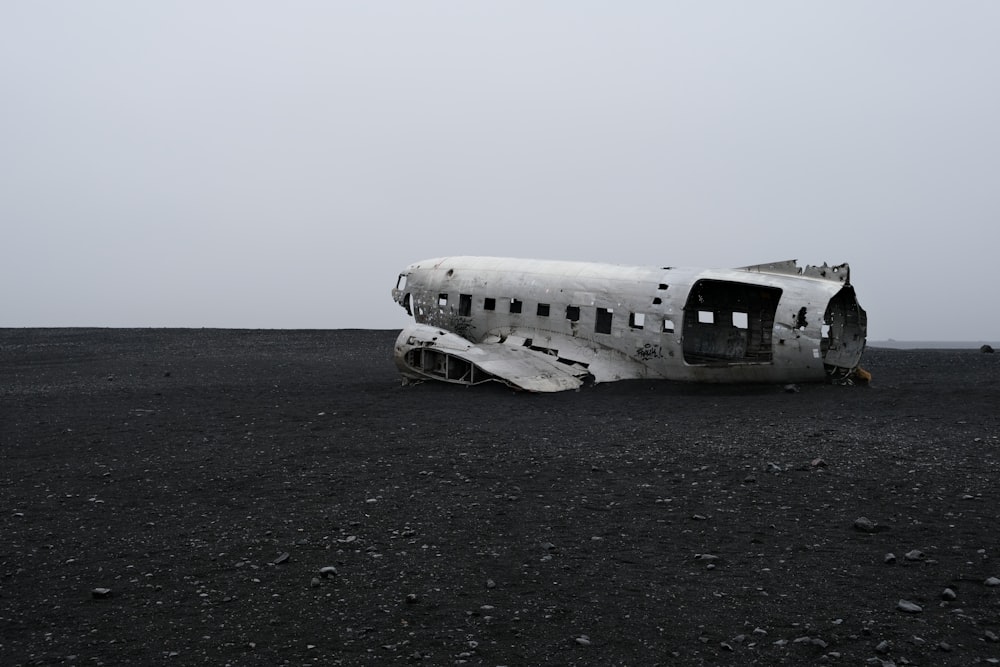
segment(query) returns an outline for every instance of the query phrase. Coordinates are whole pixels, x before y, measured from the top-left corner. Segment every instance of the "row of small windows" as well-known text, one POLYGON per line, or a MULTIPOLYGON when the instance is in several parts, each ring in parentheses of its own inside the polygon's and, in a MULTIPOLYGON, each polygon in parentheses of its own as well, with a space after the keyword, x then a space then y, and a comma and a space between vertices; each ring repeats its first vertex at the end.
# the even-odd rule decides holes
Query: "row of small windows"
MULTIPOLYGON (((611 334, 614 309, 597 307, 595 317, 595 333, 611 334)), ((646 323, 646 314, 639 312, 629 312, 628 328, 639 330, 644 330, 646 323)), ((471 316, 472 299, 471 295, 460 294, 458 312, 459 316, 471 316)), ((508 305, 508 312, 515 314, 522 314, 524 305, 522 300, 515 298, 501 300, 508 305)), ((570 305, 566 307, 565 318, 571 322, 579 322, 581 315, 581 306, 570 305)), ((536 316, 541 317, 549 317, 551 313, 551 305, 546 303, 538 303, 536 307, 536 316)), ((485 297, 483 305, 483 309, 487 311, 497 311, 497 299, 492 297, 485 297)), ((661 333, 674 333, 674 323, 668 319, 663 319, 661 333)), ((438 306, 443 309, 448 305, 448 293, 440 293, 438 299, 438 306)), ((661 299, 657 298, 654 302, 659 303, 661 299)))

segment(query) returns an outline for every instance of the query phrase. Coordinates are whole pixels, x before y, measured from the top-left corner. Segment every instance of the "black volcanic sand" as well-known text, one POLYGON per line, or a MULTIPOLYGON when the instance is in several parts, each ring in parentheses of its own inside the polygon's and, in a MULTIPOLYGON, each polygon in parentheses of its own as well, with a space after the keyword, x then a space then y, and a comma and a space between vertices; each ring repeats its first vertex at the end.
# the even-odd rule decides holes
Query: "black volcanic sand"
POLYGON ((314 664, 629 665, 674 664, 995 664, 1000 657, 1000 588, 986 582, 1000 575, 1000 357, 971 350, 868 350, 864 365, 875 375, 871 387, 804 386, 795 394, 773 385, 733 387, 628 381, 554 395, 515 394, 503 387, 401 386, 391 359, 394 331, 7 330, 0 336, 0 664, 310 665, 314 664), (876 524, 868 533, 853 526, 860 516, 876 524), (897 608, 902 599, 923 609, 913 614, 897 608))

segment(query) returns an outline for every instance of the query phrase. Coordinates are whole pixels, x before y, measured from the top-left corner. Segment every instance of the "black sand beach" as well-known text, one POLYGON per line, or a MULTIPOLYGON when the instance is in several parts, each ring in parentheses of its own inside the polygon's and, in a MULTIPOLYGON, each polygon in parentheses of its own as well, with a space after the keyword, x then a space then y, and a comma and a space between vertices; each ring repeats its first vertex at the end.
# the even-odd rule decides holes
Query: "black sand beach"
POLYGON ((868 350, 863 364, 875 377, 867 388, 804 384, 796 394, 771 385, 734 387, 627 381, 556 395, 515 394, 503 387, 401 386, 390 356, 395 331, 61 330, 5 329, 0 341, 0 665, 293 665, 336 664, 605 665, 1000 664, 1000 584, 1000 534, 1000 357, 975 350, 868 350))

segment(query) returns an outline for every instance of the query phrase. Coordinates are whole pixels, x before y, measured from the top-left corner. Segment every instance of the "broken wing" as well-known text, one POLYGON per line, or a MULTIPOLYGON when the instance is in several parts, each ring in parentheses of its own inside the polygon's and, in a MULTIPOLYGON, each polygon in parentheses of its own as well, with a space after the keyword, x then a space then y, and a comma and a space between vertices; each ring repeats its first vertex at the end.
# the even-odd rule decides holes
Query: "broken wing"
POLYGON ((498 381, 518 389, 535 392, 557 392, 580 387, 588 376, 587 370, 559 363, 553 356, 526 348, 508 346, 501 343, 473 343, 460 336, 437 327, 421 324, 414 324, 402 330, 395 344, 395 363, 405 378, 418 381, 431 379, 469 385, 498 381))

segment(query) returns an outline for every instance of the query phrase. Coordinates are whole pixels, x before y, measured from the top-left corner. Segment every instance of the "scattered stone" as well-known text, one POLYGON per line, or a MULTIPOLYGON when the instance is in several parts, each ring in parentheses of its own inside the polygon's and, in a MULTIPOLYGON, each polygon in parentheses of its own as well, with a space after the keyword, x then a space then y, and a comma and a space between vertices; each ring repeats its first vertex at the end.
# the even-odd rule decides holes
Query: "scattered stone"
POLYGON ((993 347, 988 344, 985 344, 980 347, 980 352, 986 354, 993 354, 995 351, 993 347))
POLYGON ((703 515, 699 514, 696 514, 691 517, 692 520, 701 521, 707 520, 707 517, 703 515))
POLYGON ((591 641, 588 635, 581 635, 575 638, 576 643, 582 646, 591 646, 591 641))
POLYGON ((946 642, 942 641, 937 646, 937 650, 944 652, 950 652, 952 649, 951 645, 946 642))
POLYGON ((889 552, 890 553, 885 554, 884 559, 883 558, 885 564, 895 564, 897 559, 893 553, 889 552))
POLYGON ((984 584, 991 587, 1000 586, 1000 578, 995 577, 991 576, 985 580, 984 584))
POLYGON ((277 565, 282 564, 288 561, 291 555, 287 552, 283 552, 276 558, 272 562, 273 565, 277 565))
POLYGON ((889 641, 883 640, 876 645, 874 650, 878 653, 882 653, 883 654, 889 651, 891 646, 889 641))
POLYGON ((827 648, 828 644, 822 638, 816 637, 811 640, 811 644, 820 648, 827 648))
POLYGON ((810 643, 812 642, 812 638, 808 636, 802 636, 793 640, 793 643, 799 644, 810 643))
POLYGON ((555 551, 556 547, 553 543, 549 542, 545 542, 541 543, 541 545, 542 550, 551 551, 555 551))
MULTIPOLYGON (((635 475, 614 474, 581 488, 569 488, 557 480, 558 475, 566 482, 567 467, 575 474, 577 466, 563 440, 569 441, 574 434, 560 435, 558 429, 542 429, 523 456, 509 457, 504 447, 516 445, 515 439, 499 435, 503 428, 490 426, 485 435, 459 427, 447 429, 445 435, 455 436, 459 443, 436 443, 428 452, 402 459, 398 445, 410 440, 431 437, 419 428, 410 429, 409 420, 422 421, 403 412, 407 432, 392 433, 378 438, 384 448, 370 454, 360 447, 355 448, 366 455, 361 459, 364 466, 349 470, 352 482, 348 486, 367 487, 385 494, 386 503, 379 502, 381 513, 357 507, 358 497, 363 501, 367 495, 348 488, 345 502, 330 504, 325 497, 322 503, 311 503, 313 525, 301 522, 304 513, 297 503, 304 487, 314 480, 293 465, 291 473, 267 481, 275 496, 265 495, 263 487, 253 498, 255 502, 234 505, 232 514, 218 514, 219 521, 210 530, 191 531, 189 526, 171 520, 169 509, 135 504, 138 538, 133 539, 131 556, 109 566, 104 562, 104 577, 89 579, 86 572, 98 569, 93 561, 87 561, 87 556, 108 552, 106 547, 125 544, 118 539, 117 523, 113 532, 104 525, 109 521, 89 509, 101 507, 86 502, 87 495, 101 489, 100 471, 92 459, 115 466, 114 478, 119 480, 123 470, 133 472, 139 499, 154 498, 164 489, 164 493, 189 491, 183 473, 202 481, 218 478, 202 455, 190 459, 189 469, 178 470, 174 477, 156 473, 156 467, 163 462, 162 451, 155 448, 160 436, 147 434, 146 425, 134 423, 132 416, 128 433, 111 426, 121 434, 120 440, 134 442, 138 438, 138 444, 115 448, 88 444, 109 436, 116 443, 116 436, 99 433, 92 420, 70 421, 81 434, 76 442, 88 452, 80 457, 82 472, 74 473, 79 478, 79 487, 31 474, 24 487, 36 489, 27 497, 37 503, 22 508, 36 516, 39 508, 56 507, 58 503, 70 508, 83 506, 86 513, 74 522, 94 529, 84 535, 93 535, 98 541, 97 547, 85 544, 84 539, 60 542, 66 533, 58 525, 44 522, 29 533, 28 538, 42 538, 56 544, 56 548, 44 556, 33 551, 41 545, 24 538, 0 570, 0 576, 9 578, 0 582, 0 592, 8 583, 8 592, 21 593, 26 578, 17 574, 17 569, 46 565, 51 580, 25 596, 39 607, 63 604, 58 589, 73 589, 73 577, 78 577, 93 588, 97 586, 119 586, 111 600, 88 599, 89 591, 77 584, 77 601, 104 602, 100 605, 90 605, 93 611, 113 609, 139 595, 151 611, 160 600, 161 606, 177 610, 177 616, 190 619, 192 613, 216 614, 218 623, 224 621, 230 630, 241 621, 252 631, 244 634, 242 647, 238 636, 226 637, 227 632, 209 624, 189 638, 180 642, 154 635, 149 643, 154 658, 165 650, 183 646, 185 661, 197 661, 199 653, 231 654, 239 661, 239 649, 246 646, 246 634, 257 634, 261 638, 261 660, 273 659, 276 654, 289 661, 302 663, 302 639, 319 641, 321 647, 333 646, 334 656, 342 642, 349 642, 346 655, 363 655, 371 647, 370 661, 378 661, 380 641, 403 641, 412 630, 410 653, 417 647, 434 652, 424 659, 429 663, 453 662, 454 653, 463 649, 466 632, 480 633, 486 662, 491 656, 502 662, 505 649, 514 644, 524 660, 573 662, 574 653, 596 657, 596 650, 603 656, 607 642, 574 649, 581 627, 601 633, 638 622, 650 631, 650 637, 624 637, 616 662, 644 662, 636 655, 656 655, 655 625, 664 626, 663 636, 681 638, 680 642, 667 641, 665 654, 676 648, 681 655, 679 662, 719 653, 719 642, 725 642, 742 656, 731 656, 736 661, 780 662, 783 657, 790 664, 801 658, 814 663, 820 650, 813 650, 808 643, 791 653, 766 644, 770 631, 755 628, 754 618, 774 625, 776 634, 796 638, 799 631, 814 637, 826 634, 845 653, 844 661, 862 663, 875 652, 871 643, 893 635, 890 656, 899 663, 899 654, 906 653, 920 664, 933 664, 933 656, 949 661, 949 656, 936 654, 932 647, 951 633, 956 661, 979 658, 994 641, 989 634, 991 625, 1000 633, 999 617, 984 612, 991 602, 1000 602, 1000 586, 990 591, 975 588, 975 579, 991 569, 1000 578, 1000 567, 992 566, 985 559, 980 565, 976 541, 983 545, 995 564, 994 542, 976 530, 977 522, 990 514, 986 500, 990 497, 973 468, 963 465, 979 455, 978 470, 986 470, 990 448, 985 445, 995 441, 989 429, 974 421, 983 413, 971 404, 967 413, 959 410, 960 416, 967 417, 970 423, 962 427, 949 426, 955 411, 939 413, 932 410, 927 415, 903 402, 891 412, 891 427, 899 426, 899 433, 892 441, 915 442, 912 433, 930 424, 936 429, 958 434, 951 439, 958 454, 935 461, 928 474, 920 462, 897 461, 892 458, 894 448, 860 436, 848 410, 831 416, 826 426, 841 426, 848 437, 848 447, 864 451, 864 455, 872 460, 842 460, 833 452, 839 476, 866 464, 869 470, 893 469, 892 477, 901 483, 903 503, 887 502, 878 485, 880 474, 848 475, 848 480, 828 480, 833 486, 812 488, 797 468, 811 464, 805 455, 821 456, 816 450, 829 451, 823 444, 824 435, 807 441, 802 431, 812 431, 805 420, 756 411, 760 406, 751 406, 755 412, 746 418, 746 412, 739 410, 743 425, 723 423, 714 435, 683 431, 690 426, 704 427, 705 415, 682 419, 677 434, 681 439, 701 438, 723 461, 723 467, 693 474, 691 457, 699 464, 711 458, 700 453, 674 459, 650 448, 602 447, 597 453, 607 457, 610 468, 628 467, 635 475), (590 587, 586 580, 622 572, 621 560, 646 559, 631 568, 653 570, 648 550, 642 549, 657 541, 647 539, 650 530, 639 530, 639 537, 635 535, 635 526, 619 525, 622 505, 597 515, 612 499, 625 502, 625 508, 639 511, 637 518, 650 522, 658 536, 666 536, 671 548, 659 549, 666 560, 680 565, 675 583, 682 588, 670 592, 685 602, 686 591, 694 591, 698 596, 714 591, 728 591, 730 604, 717 604, 715 619, 701 610, 687 617, 659 613, 660 618, 637 619, 636 610, 627 608, 628 598, 644 595, 625 591, 604 591, 590 587), (814 563, 829 560, 832 552, 842 559, 841 567, 858 577, 850 585, 856 597, 871 586, 869 595, 860 595, 868 604, 845 604, 828 596, 818 598, 821 604, 813 605, 799 595, 824 579, 830 580, 822 571, 816 572, 814 563), (282 604, 294 596, 303 594, 300 587, 307 576, 306 584, 321 585, 305 595, 314 601, 325 600, 315 613, 301 615, 302 631, 288 635, 289 619, 276 608, 256 618, 242 619, 238 615, 250 609, 254 599, 282 604), (928 558, 939 558, 941 566, 903 562, 903 569, 887 565, 887 571, 870 568, 879 549, 894 545, 903 549, 907 543, 924 542, 932 551, 928 558), (872 511, 894 529, 890 533, 873 534, 851 544, 851 536, 842 532, 847 517, 857 509, 872 511), (506 529, 491 535, 490 531, 482 534, 484 521, 505 522, 520 511, 509 507, 503 495, 513 484, 523 484, 516 492, 525 496, 531 516, 520 520, 524 525, 512 532, 506 529), (302 535, 310 535, 309 553, 299 550, 299 562, 269 568, 263 559, 274 546, 296 548, 293 543, 302 535), (599 559, 588 560, 589 531, 585 524, 601 527, 601 523, 631 536, 612 539, 614 531, 605 536, 610 550, 599 559), (921 614, 897 616, 894 623, 888 605, 893 593, 907 593, 928 604, 928 617, 921 614), (491 462, 501 462, 498 474, 465 486, 444 485, 438 482, 460 481, 454 477, 455 470, 474 471, 491 462), (721 559, 717 566, 719 573, 704 571, 710 560, 684 563, 683 557, 694 558, 693 548, 704 548, 706 545, 727 554, 727 573, 721 571, 721 559), (963 604, 936 609, 946 589, 939 589, 938 600, 934 600, 933 591, 941 580, 954 580, 957 586, 963 587, 963 604), (477 609, 483 601, 497 604, 496 620, 491 626, 481 620, 483 616, 464 622, 460 617, 465 608, 477 609), (155 446, 148 460, 142 460, 137 467, 113 458, 138 448, 144 441, 155 446), (713 513, 705 527, 690 520, 686 525, 682 517, 697 503, 713 513), (489 563, 504 565, 498 572, 505 578, 505 589, 490 590, 490 580, 478 578, 494 569, 489 563), (983 503, 955 503, 955 487, 982 492, 983 503), (792 463, 788 476, 776 475, 772 481, 764 467, 773 455, 783 466, 792 463), (919 628, 928 635, 927 647, 919 649, 908 643, 905 631, 919 628), (751 450, 760 439, 741 430, 749 422, 768 440, 763 446, 772 453, 751 450), (354 551, 363 549, 374 540, 386 556, 380 562, 354 551), (546 634, 538 625, 549 625, 548 636, 542 638, 562 642, 562 653, 544 642, 540 648, 534 648, 533 639, 546 634), (698 636, 697 624, 704 624, 714 641, 700 648, 690 638, 698 636), (936 541, 919 537, 946 529, 948 523, 956 524, 950 540, 936 541), (217 595, 239 591, 238 601, 220 610, 216 605, 217 595), (150 557, 140 553, 151 548, 143 536, 164 534, 157 551, 150 557), (418 603, 397 608, 401 591, 404 596, 421 589, 418 603), (741 496, 736 485, 739 470, 755 485, 741 496), (569 540, 566 553, 550 543, 541 548, 537 538, 569 540), (893 575, 919 575, 923 582, 911 581, 909 585, 889 582, 893 575), (404 520, 410 520, 419 529, 415 543, 405 544, 412 537, 404 531, 404 520), (861 637, 861 626, 866 618, 878 619, 873 624, 874 636, 861 637), (747 642, 758 642, 756 651, 737 641, 731 632, 747 632, 747 642), (706 535, 719 522, 728 521, 727 527, 736 527, 725 534, 706 535), (953 607, 963 606, 974 621, 948 615, 953 607), (412 470, 430 466, 436 474, 417 480, 412 470), (654 508, 651 502, 657 495, 672 496, 674 502, 654 508), (745 582, 727 580, 729 571, 752 575, 745 582), (537 559, 550 550, 561 557, 546 565, 537 559), (569 517, 586 512, 587 518, 582 531, 569 517), (360 531, 352 544, 338 543, 351 529, 360 531), (231 555, 209 564, 206 556, 229 550, 231 555), (969 436, 981 433, 985 444, 972 449, 969 436), (366 623, 378 625, 377 633, 364 636, 360 633, 366 623), (837 627, 830 619, 838 611, 844 612, 846 620, 837 627), (213 635, 212 639, 199 648, 197 638, 202 632, 213 635), (250 559, 242 567, 232 568, 233 556, 250 559), (541 436, 554 438, 558 447, 546 449, 541 436), (405 467, 387 474, 384 467, 400 461, 405 467), (336 568, 315 567, 324 560, 342 563, 336 568), (164 583, 167 593, 152 595, 156 582, 164 583), (360 527, 348 527, 350 518, 365 518, 360 527), (273 538, 262 538, 263 528, 275 528, 273 538), (815 541, 824 545, 818 550, 801 552, 815 541), (281 619, 282 625, 267 629, 269 618, 281 619), (75 564, 61 565, 71 555, 84 560, 75 564), (521 595, 510 586, 518 582, 529 595, 521 595), (499 441, 490 448, 479 436, 493 438, 499 441), (205 605, 198 598, 199 590, 210 593, 205 605), (769 529, 760 519, 778 523, 778 529, 769 529), (732 605, 733 595, 744 597, 743 604, 732 605), (846 511, 843 502, 863 500, 846 511), (457 572, 468 569, 471 577, 454 577, 457 572), (633 621, 615 617, 631 611, 633 621), (345 581, 338 580, 340 566, 345 567, 345 581), (264 583, 250 584, 250 577, 259 576, 264 583), (156 522, 155 526, 141 527, 146 518, 156 522), (235 648, 223 648, 223 643, 232 638, 235 648), (919 417, 919 425, 911 426, 909 416, 919 417), (410 552, 404 557, 393 554, 402 548, 410 552), (194 550, 196 558, 185 561, 186 553, 194 550), (63 499, 64 492, 79 493, 79 496, 63 499), (458 451, 468 451, 470 456, 459 460, 458 451), (802 621, 797 630, 791 627, 790 620, 802 621), (894 508, 890 516, 882 508, 888 504, 894 508), (412 624, 408 629, 399 623, 405 618, 412 624), (785 604, 787 614, 773 612, 785 604), (860 638, 848 641, 847 634, 856 633, 860 638), (747 544, 757 535, 762 544, 747 544), (125 563, 135 563, 134 571, 125 569, 125 563), (964 584, 962 572, 973 575, 964 584), (738 504, 749 496, 755 503, 738 504), (733 553, 740 553, 742 563, 733 559, 733 553), (346 633, 345 626, 355 626, 355 632, 346 633), (650 482, 649 487, 640 490, 640 482, 650 482), (794 526, 806 526, 806 530, 793 531, 794 526), (614 597, 615 592, 625 592, 624 598, 614 597), (294 581, 279 576, 295 574, 294 581), (915 538, 913 541, 903 537, 902 531, 915 538), (835 527, 833 536, 823 528, 835 527), (380 606, 393 612, 384 616, 380 606), (560 625, 564 632, 577 632, 577 635, 559 633, 560 625), (756 572, 766 564, 766 574, 756 572), (701 573, 691 565, 702 564, 701 573), (805 496, 794 494, 806 488, 805 496), (401 486, 393 492, 393 481, 401 486), (907 475, 909 468, 915 468, 913 475, 907 475), (424 584, 413 586, 415 578, 424 584), (604 619, 605 623, 594 623, 594 619, 604 619), (432 626, 433 638, 425 626, 432 626), (773 494, 768 485, 777 485, 773 494), (786 510, 779 510, 784 504, 791 506, 786 510), (324 639, 323 630, 332 632, 324 639), (685 578, 686 570, 695 576, 685 578), (944 516, 949 509, 955 516, 944 516), (807 452, 811 442, 814 452, 807 452), (168 531, 182 531, 179 536, 168 531), (196 471, 203 464, 205 471, 196 471), (497 512, 506 512, 497 519, 497 512), (43 535, 50 528, 51 536, 43 535), (469 538, 463 531, 472 531, 469 538), (520 634, 513 634, 513 630, 520 629, 520 634), (59 586, 61 576, 67 577, 59 586), (455 596, 455 591, 467 593, 455 596), (361 602, 361 614, 356 605, 361 602), (488 553, 495 549, 499 555, 488 553)), ((368 410, 361 406, 356 412, 350 405, 340 407, 343 413, 324 423, 323 430, 309 432, 308 405, 296 407, 307 415, 301 419, 286 419, 280 425, 261 426, 272 402, 286 404, 285 392, 259 391, 261 400, 251 404, 227 405, 212 411, 205 427, 212 436, 239 439, 244 429, 254 429, 254 435, 245 439, 250 462, 227 475, 224 468, 221 479, 236 479, 226 488, 245 485, 255 471, 273 471, 276 466, 286 474, 289 460, 323 459, 327 447, 335 459, 344 452, 339 452, 334 436, 351 438, 365 427, 357 413, 368 410), (288 443, 305 443, 304 450, 290 449, 284 452, 268 443, 269 433, 275 434, 275 443, 287 435, 288 443), (233 411, 245 412, 244 418, 230 419, 233 411)), ((88 659, 85 645, 93 638, 82 638, 67 646, 66 635, 55 629, 51 641, 37 633, 37 639, 53 646, 35 646, 35 659, 63 660, 70 649, 80 653, 79 663, 88 659)), ((654 432, 674 432, 676 419, 638 421, 624 427, 645 442, 654 432)), ((46 420, 42 429, 56 434, 65 421, 51 419, 40 409, 25 415, 25 421, 46 420)), ((197 429, 180 429, 175 448, 192 439, 195 444, 201 439, 197 429)), ((708 396, 709 402, 746 403, 734 396, 708 396)), ((62 462, 39 466, 39 470, 54 470, 58 479, 64 472, 62 462)), ((197 374, 179 367, 180 378, 189 384, 197 374)), ((887 401, 886 392, 872 394, 863 401, 887 401)), ((109 410, 114 415, 123 414, 132 405, 124 402, 121 409, 109 410)), ((405 662, 405 649, 391 655, 397 662, 405 662)), ((832 472, 811 470, 813 481, 832 472)), ((878 430, 885 420, 873 415, 870 420, 878 430)), ((164 616, 164 634, 174 625, 164 616)), ((15 618, 18 609, 14 607, 5 616, 15 618)), ((652 591, 652 595, 666 593, 665 587, 652 591)), ((14 545, 22 535, 8 536, 14 545)), ((914 367, 924 359, 914 354, 914 367)), ((103 640, 115 635, 104 633, 96 639, 103 640)), ((97 381, 104 389, 110 389, 110 383, 97 381)), ((817 399, 805 388, 810 403, 817 399)), ((888 555, 886 562, 896 562, 893 554, 888 555)), ((153 390, 167 385, 154 382, 153 390)), ((531 411, 539 420, 542 410, 531 411)), ((201 453, 213 454, 212 446, 201 453)), ((109 507, 116 496, 108 496, 109 507)), ((165 405, 161 415, 170 414, 165 405)), ((133 385, 138 380, 130 379, 126 384, 133 385)), ((965 375, 963 367, 954 372, 965 375)), ((87 391, 93 391, 90 379, 87 391)), ((123 400, 133 400, 128 393, 123 400)), ((10 515, 0 510, 0 517, 10 515)), ((155 362, 151 365, 155 379, 155 362)), ((276 410, 280 418, 284 409, 276 410)), ((595 477, 584 475, 585 481, 595 477)), ((165 402, 172 394, 165 393, 165 402)), ((986 587, 984 576, 980 585, 986 587)), ((426 401, 414 401, 418 406, 426 401)))
POLYGON ((783 472, 783 469, 779 465, 772 462, 767 463, 767 471, 775 474, 783 472))
POLYGON ((942 599, 951 601, 956 599, 957 595, 955 591, 951 588, 945 588, 941 595, 942 599))
POLYGON ((415 603, 418 601, 418 597, 415 593, 411 593, 407 595, 405 599, 406 603, 411 604, 415 603))
POLYGON ((746 476, 743 481, 744 484, 753 484, 757 482, 757 480, 755 476, 751 474, 746 476))
POLYGON ((725 650, 732 652, 735 650, 733 648, 729 643, 725 642, 720 642, 720 647, 725 650))
POLYGON ((318 588, 320 585, 320 579, 317 577, 313 577, 311 580, 310 584, 312 588, 318 588))
POLYGON ((99 588, 94 588, 91 592, 93 599, 107 599, 112 597, 112 590, 109 588, 97 587, 99 588))
POLYGON ((923 560, 927 557, 922 551, 915 549, 907 552, 903 557, 908 561, 917 561, 923 560))
POLYGON ((826 467, 827 463, 821 458, 815 458, 810 463, 811 467, 815 468, 822 467, 826 467))
POLYGON ((902 611, 908 613, 918 613, 922 612, 922 607, 908 600, 900 599, 897 604, 897 608, 902 611))
POLYGON ((990 630, 986 630, 984 635, 987 640, 991 642, 1000 642, 1000 636, 990 630))
POLYGON ((488 578, 485 585, 487 589, 492 589, 496 587, 496 583, 493 579, 489 578, 488 578))
POLYGON ((800 389, 797 384, 786 384, 783 388, 785 393, 799 393, 800 389))
POLYGON ((853 527, 857 530, 862 532, 871 533, 875 532, 876 527, 875 522, 863 516, 856 519, 853 524, 853 527))

